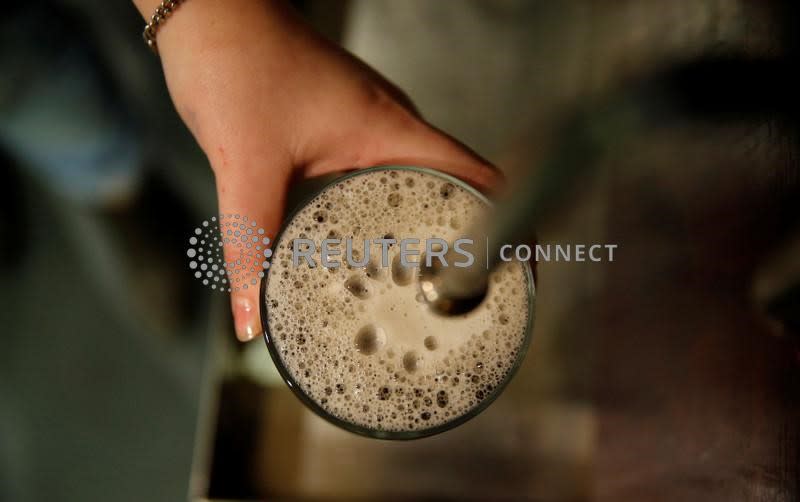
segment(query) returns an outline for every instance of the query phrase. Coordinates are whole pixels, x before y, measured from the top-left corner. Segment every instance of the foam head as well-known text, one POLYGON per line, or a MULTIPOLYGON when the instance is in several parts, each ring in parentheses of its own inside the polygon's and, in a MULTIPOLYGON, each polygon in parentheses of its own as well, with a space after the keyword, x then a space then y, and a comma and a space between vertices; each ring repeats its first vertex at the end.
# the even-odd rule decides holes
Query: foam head
POLYGON ((432 312, 418 291, 419 259, 425 259, 423 243, 408 267, 402 265, 400 244, 377 244, 376 239, 418 239, 422 242, 435 237, 451 243, 487 208, 483 199, 458 183, 429 171, 398 169, 375 169, 364 171, 328 186, 292 217, 274 246, 275 255, 266 280, 264 301, 273 353, 296 385, 320 410, 365 431, 416 432, 435 429, 473 412, 497 393, 522 355, 529 329, 533 287, 526 264, 513 262, 497 267, 490 277, 488 291, 481 305, 467 314, 445 318, 432 312), (364 263, 363 267, 347 265, 347 247, 343 244, 334 258, 342 265, 337 268, 320 266, 323 239, 351 239, 353 258, 364 263), (296 267, 292 255, 293 239, 310 239, 316 245, 315 268, 302 259, 296 267))

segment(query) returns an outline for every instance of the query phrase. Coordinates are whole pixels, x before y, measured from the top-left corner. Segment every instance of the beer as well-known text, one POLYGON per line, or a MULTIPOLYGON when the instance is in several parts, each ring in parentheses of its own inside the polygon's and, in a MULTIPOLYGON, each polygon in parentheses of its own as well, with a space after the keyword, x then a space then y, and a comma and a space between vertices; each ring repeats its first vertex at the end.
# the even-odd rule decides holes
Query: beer
POLYGON ((419 437, 444 430, 474 416, 496 397, 525 354, 533 319, 533 284, 528 263, 514 262, 501 265, 491 275, 486 300, 472 312, 454 317, 442 317, 429 309, 418 289, 419 260, 425 260, 425 242, 434 238, 446 243, 458 239, 489 204, 480 194, 458 180, 431 170, 415 168, 374 168, 353 173, 329 185, 292 216, 274 243, 274 256, 262 288, 262 311, 270 352, 286 381, 314 411, 346 429, 375 437, 402 438, 419 437), (401 241, 418 238, 419 248, 404 260, 401 253, 412 249, 401 241), (320 258, 326 242, 340 245, 325 261, 320 258), (296 257, 300 250, 314 260, 296 257))

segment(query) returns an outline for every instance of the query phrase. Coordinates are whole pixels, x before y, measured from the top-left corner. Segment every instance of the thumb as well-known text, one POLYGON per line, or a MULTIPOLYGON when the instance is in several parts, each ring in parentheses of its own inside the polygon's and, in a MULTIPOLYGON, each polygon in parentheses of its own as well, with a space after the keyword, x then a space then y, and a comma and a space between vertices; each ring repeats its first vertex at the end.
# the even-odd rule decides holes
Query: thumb
POLYGON ((412 165, 437 169, 459 178, 485 193, 496 193, 502 186, 504 178, 501 171, 462 143, 419 118, 402 116, 392 121, 386 121, 386 129, 373 129, 367 142, 374 157, 368 160, 370 165, 412 165))
POLYGON ((388 110, 380 109, 379 117, 369 117, 363 122, 369 126, 362 126, 347 134, 332 146, 319 152, 306 163, 305 175, 315 176, 353 169, 387 165, 401 165, 425 167, 436 169, 459 178, 485 193, 497 193, 502 187, 504 179, 502 172, 462 143, 426 122, 410 111, 398 105, 388 110))
POLYGON ((288 159, 270 157, 264 158, 226 158, 226 152, 220 150, 213 162, 215 174, 220 216, 220 229, 224 246, 224 252, 231 297, 231 306, 237 338, 245 343, 261 333, 259 286, 265 271, 263 264, 271 253, 269 249, 281 223, 286 191, 290 174, 290 164, 288 159))

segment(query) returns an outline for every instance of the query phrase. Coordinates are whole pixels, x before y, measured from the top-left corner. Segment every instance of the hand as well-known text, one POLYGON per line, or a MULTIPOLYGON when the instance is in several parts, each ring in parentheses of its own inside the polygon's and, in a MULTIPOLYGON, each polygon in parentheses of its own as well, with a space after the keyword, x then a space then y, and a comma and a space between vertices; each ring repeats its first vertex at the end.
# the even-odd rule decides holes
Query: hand
MULTIPOLYGON (((157 41, 169 90, 176 108, 209 159, 216 178, 220 213, 239 213, 255 220, 273 238, 281 223, 285 197, 290 177, 297 170, 307 177, 379 165, 418 165, 446 171, 485 191, 497 183, 501 176, 490 164, 453 139, 426 123, 402 92, 356 58, 312 32, 284 2, 266 0, 189 0, 180 6, 158 33, 157 41)), ((238 339, 246 341, 261 333, 258 287, 232 293, 232 307, 238 339)), ((148 17, 158 3, 151 0, 138 0, 140 10, 148 17)))

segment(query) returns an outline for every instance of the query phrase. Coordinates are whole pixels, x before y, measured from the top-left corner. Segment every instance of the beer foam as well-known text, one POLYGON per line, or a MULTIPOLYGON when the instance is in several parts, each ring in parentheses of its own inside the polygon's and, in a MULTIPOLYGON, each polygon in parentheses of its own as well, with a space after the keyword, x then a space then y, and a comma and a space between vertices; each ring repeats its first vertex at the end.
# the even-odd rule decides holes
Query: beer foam
POLYGON ((402 267, 398 245, 390 246, 388 267, 381 266, 381 247, 373 241, 381 237, 398 239, 439 237, 451 243, 485 210, 486 204, 479 197, 446 179, 423 171, 368 170, 327 187, 293 217, 276 243, 267 280, 265 296, 270 337, 286 370, 304 393, 327 412, 341 420, 375 431, 420 431, 443 425, 470 412, 497 392, 522 354, 529 315, 528 278, 524 265, 518 262, 503 263, 491 275, 486 300, 469 314, 442 318, 428 308, 418 290, 418 268, 402 267), (329 258, 341 262, 340 268, 324 268, 319 257, 322 239, 353 239, 354 258, 362 259, 364 240, 372 242, 369 263, 361 269, 346 265, 344 243, 340 255, 329 258), (302 258, 296 268, 292 259, 292 241, 296 238, 311 239, 317 244, 314 269, 302 258))

